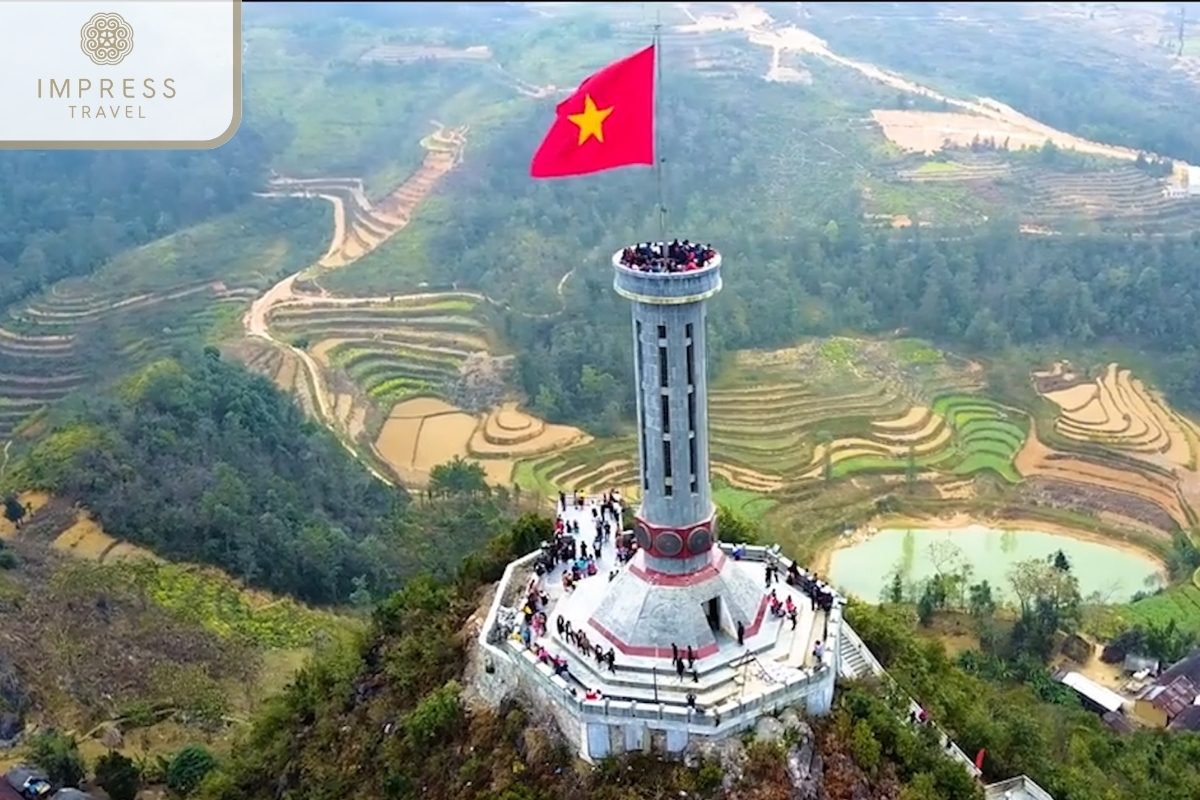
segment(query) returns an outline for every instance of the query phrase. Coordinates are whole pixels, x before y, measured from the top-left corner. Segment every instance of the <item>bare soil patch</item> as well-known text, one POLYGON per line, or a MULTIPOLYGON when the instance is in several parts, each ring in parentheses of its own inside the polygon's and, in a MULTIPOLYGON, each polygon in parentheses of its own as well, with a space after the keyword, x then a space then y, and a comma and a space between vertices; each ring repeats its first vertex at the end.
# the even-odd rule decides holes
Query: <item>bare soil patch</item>
POLYGON ((464 454, 477 425, 477 418, 462 412, 454 412, 428 417, 424 420, 419 433, 412 464, 414 469, 424 472, 464 454))
POLYGON ((420 419, 429 416, 459 411, 456 407, 438 398, 426 397, 421 397, 404 401, 394 406, 388 419, 420 419))
POLYGON ((1014 150, 1041 147, 1047 139, 1046 132, 1030 130, 1014 123, 983 116, 964 113, 905 110, 873 110, 872 117, 881 127, 886 138, 904 151, 931 154, 946 148, 947 143, 954 147, 968 147, 975 141, 995 141, 999 148, 1014 150))
POLYGON ((390 417, 384 422, 375 444, 376 450, 385 461, 399 470, 412 470, 414 461, 417 443, 425 416, 418 417, 390 417))
POLYGON ((930 412, 928 408, 921 406, 912 406, 901 419, 873 421, 873 426, 886 434, 899 430, 907 430, 922 422, 930 412))

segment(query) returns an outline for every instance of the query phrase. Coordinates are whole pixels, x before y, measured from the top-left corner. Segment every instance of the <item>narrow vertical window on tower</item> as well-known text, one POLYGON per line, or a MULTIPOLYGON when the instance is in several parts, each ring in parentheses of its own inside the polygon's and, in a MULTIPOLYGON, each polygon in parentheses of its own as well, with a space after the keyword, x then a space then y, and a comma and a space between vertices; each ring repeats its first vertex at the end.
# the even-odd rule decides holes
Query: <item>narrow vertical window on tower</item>
POLYGON ((688 430, 690 435, 694 436, 696 432, 696 400, 694 392, 688 394, 688 430))
POLYGON ((669 396, 663 395, 661 405, 661 412, 662 430, 664 437, 669 437, 671 432, 670 421, 670 409, 669 396))
POLYGON ((689 386, 694 385, 694 356, 693 333, 693 325, 689 322, 686 326, 686 360, 687 382, 689 386))
POLYGON ((690 478, 690 492, 694 494, 698 493, 698 473, 697 442, 693 435, 689 440, 690 478))
POLYGON ((673 482, 672 475, 673 471, 672 462, 671 442, 666 439, 662 442, 663 450, 664 472, 664 492, 665 496, 672 496, 673 492, 673 482))
POLYGON ((635 360, 636 376, 639 398, 637 405, 639 433, 639 444, 642 475, 643 491, 649 490, 649 479, 646 471, 647 463, 647 458, 645 434, 645 410, 640 396, 642 395, 641 389, 644 379, 644 366, 642 336, 642 321, 635 321, 635 360))
POLYGON ((659 368, 660 386, 663 388, 669 388, 669 374, 667 348, 663 346, 659 346, 659 368))

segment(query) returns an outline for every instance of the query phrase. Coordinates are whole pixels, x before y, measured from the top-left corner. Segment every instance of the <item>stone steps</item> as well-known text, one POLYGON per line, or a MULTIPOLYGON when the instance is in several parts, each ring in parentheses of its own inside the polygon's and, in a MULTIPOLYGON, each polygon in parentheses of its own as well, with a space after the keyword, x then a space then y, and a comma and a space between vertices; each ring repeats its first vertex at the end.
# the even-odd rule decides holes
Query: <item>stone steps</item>
POLYGON ((871 667, 867 661, 845 634, 839 638, 840 671, 843 676, 850 679, 856 679, 872 673, 871 667))

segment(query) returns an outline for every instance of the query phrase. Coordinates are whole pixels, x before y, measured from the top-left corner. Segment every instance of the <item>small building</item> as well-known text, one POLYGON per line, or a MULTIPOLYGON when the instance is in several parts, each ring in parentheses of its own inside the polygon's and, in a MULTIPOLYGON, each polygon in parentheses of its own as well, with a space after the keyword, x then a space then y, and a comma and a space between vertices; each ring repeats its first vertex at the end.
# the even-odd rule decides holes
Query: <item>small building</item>
POLYGON ((1132 654, 1126 654, 1122 664, 1122 671, 1128 675, 1137 675, 1143 673, 1149 676, 1157 675, 1160 665, 1158 660, 1147 656, 1132 654))
POLYGON ((1200 196, 1200 167, 1192 166, 1187 166, 1187 194, 1190 196, 1200 196))
POLYGON ((1085 706, 1099 714, 1114 713, 1120 712, 1125 704, 1125 700, 1117 693, 1098 684, 1080 673, 1071 671, 1058 677, 1059 681, 1075 691, 1085 706))
POLYGON ((1053 796, 1026 775, 1019 776, 985 786, 984 791, 985 800, 1054 800, 1053 796))
POLYGON ((1167 727, 1168 731, 1200 732, 1200 705, 1194 704, 1182 711, 1171 720, 1167 727))
MULTIPOLYGON (((1155 682, 1137 695, 1134 702, 1134 714, 1149 724, 1161 727, 1169 727, 1173 721, 1187 710, 1193 707, 1200 696, 1200 649, 1197 649, 1159 675, 1155 682)), ((1199 712, 1190 712, 1180 724, 1185 726, 1199 712)))

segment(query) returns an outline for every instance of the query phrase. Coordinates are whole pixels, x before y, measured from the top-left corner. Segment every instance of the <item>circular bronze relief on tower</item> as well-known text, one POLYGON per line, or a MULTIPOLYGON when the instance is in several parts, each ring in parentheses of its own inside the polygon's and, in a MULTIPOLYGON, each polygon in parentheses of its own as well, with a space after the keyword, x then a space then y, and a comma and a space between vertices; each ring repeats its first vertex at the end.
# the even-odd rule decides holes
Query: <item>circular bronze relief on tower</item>
POLYGON ((700 554, 707 551, 711 548, 713 540, 709 531, 705 528, 701 527, 696 527, 689 533, 687 541, 689 551, 694 554, 700 554))
POLYGON ((679 555, 683 548, 683 540, 678 533, 671 531, 666 531, 658 534, 655 540, 654 546, 656 551, 662 555, 669 557, 673 557, 679 555))
POLYGON ((634 526, 634 532, 635 538, 640 548, 645 549, 650 549, 652 542, 649 530, 644 523, 637 521, 634 526))

